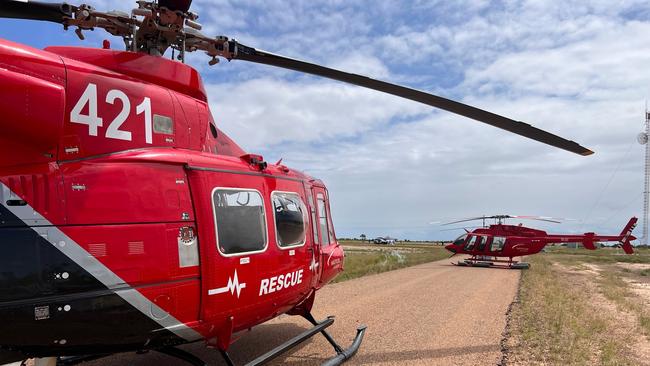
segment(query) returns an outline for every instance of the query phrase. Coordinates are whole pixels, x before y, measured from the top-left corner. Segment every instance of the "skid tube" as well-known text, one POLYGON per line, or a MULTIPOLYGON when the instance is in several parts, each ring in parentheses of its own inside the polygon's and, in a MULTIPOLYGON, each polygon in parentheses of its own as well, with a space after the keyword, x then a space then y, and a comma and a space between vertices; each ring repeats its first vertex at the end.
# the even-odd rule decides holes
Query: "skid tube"
MULTIPOLYGON (((256 366, 265 364, 284 353, 319 333, 321 333, 333 347, 337 355, 329 359, 322 364, 324 366, 335 366, 340 365, 354 356, 358 350, 362 342, 367 327, 364 325, 358 326, 355 338, 349 348, 343 349, 332 337, 325 329, 334 323, 334 317, 330 316, 321 322, 317 322, 310 313, 301 315, 315 326, 303 332, 277 347, 249 362, 245 366, 256 366)), ((190 353, 181 349, 170 346, 153 350, 183 361, 193 366, 207 366, 207 363, 190 353)), ((59 357, 54 359, 57 366, 71 366, 109 356, 112 354, 95 354, 91 355, 66 357, 59 357)), ((224 359, 229 366, 236 366, 226 351, 220 350, 224 359)))
POLYGON ((523 269, 530 269, 530 263, 516 261, 511 258, 508 260, 502 259, 498 259, 498 257, 478 256, 472 256, 456 263, 452 263, 458 266, 484 267, 491 268, 523 269))
MULTIPOLYGON (((170 346, 156 349, 155 351, 189 363, 193 366, 208 366, 205 362, 188 352, 181 349, 170 346)), ((56 358, 56 366, 72 366, 87 362, 96 360, 114 355, 112 354, 93 354, 95 355, 75 356, 65 356, 56 358)), ((138 354, 143 354, 148 353, 148 350, 135 352, 138 354)))
MULTIPOLYGON (((331 336, 325 329, 334 323, 334 316, 328 316, 325 320, 318 322, 314 319, 310 312, 306 312, 308 313, 301 315, 307 320, 314 325, 314 327, 294 337, 281 345, 258 357, 252 361, 246 364, 246 366, 253 366, 262 365, 274 359, 287 351, 317 334, 321 333, 335 349, 337 355, 329 359, 322 364, 324 366, 333 366, 340 365, 354 356, 358 350, 361 344, 367 327, 363 324, 357 328, 357 333, 354 340, 349 348, 343 349, 331 336)), ((229 366, 236 366, 226 351, 221 351, 222 356, 229 366)))

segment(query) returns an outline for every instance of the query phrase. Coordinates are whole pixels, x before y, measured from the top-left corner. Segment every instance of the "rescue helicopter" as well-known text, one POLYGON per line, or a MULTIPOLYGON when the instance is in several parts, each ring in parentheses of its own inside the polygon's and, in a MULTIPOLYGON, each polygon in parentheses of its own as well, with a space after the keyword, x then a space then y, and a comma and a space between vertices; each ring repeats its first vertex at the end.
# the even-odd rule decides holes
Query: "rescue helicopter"
POLYGON ((0 363, 39 357, 64 366, 120 352, 159 351, 198 366, 206 363, 174 346, 199 340, 221 352, 228 365, 234 364, 227 351, 239 333, 282 314, 304 316, 314 327, 253 360, 250 365, 263 364, 320 332, 337 352, 326 364, 338 365, 354 355, 362 341, 366 327, 359 327, 350 348, 340 347, 325 330, 334 322, 333 316, 317 322, 311 314, 315 293, 343 270, 344 253, 335 236, 327 188, 320 180, 279 163, 268 164, 261 155, 245 152, 215 125, 200 74, 184 62, 187 52, 203 51, 213 66, 221 59, 243 61, 294 70, 364 87, 440 108, 570 152, 588 156, 592 151, 573 142, 525 123, 418 90, 258 50, 227 37, 202 35, 198 15, 190 10, 191 0, 140 0, 131 12, 95 10, 92 6, 17 0, 0 2, 0 17, 54 22, 73 29, 82 40, 84 31, 102 29, 124 40, 125 50, 114 50, 106 40, 101 48, 75 47, 48 47, 43 50, 0 39, 0 314, 0 363))
POLYGON ((471 257, 455 263, 460 266, 501 267, 516 269, 526 269, 530 267, 529 263, 521 262, 514 260, 515 257, 536 254, 543 250, 547 245, 557 243, 581 243, 587 250, 596 250, 596 242, 608 242, 615 241, 619 242, 625 253, 630 255, 634 252, 631 242, 637 238, 631 234, 637 223, 637 217, 631 218, 619 235, 598 235, 592 232, 585 233, 581 235, 565 234, 548 234, 544 231, 519 225, 505 225, 505 219, 520 219, 535 220, 556 223, 561 223, 557 219, 546 217, 506 215, 495 215, 470 218, 446 223, 446 225, 479 220, 483 220, 483 226, 470 231, 465 228, 466 232, 444 247, 452 253, 452 257, 458 254, 467 254, 471 257), (495 223, 486 227, 485 220, 495 219, 495 223))

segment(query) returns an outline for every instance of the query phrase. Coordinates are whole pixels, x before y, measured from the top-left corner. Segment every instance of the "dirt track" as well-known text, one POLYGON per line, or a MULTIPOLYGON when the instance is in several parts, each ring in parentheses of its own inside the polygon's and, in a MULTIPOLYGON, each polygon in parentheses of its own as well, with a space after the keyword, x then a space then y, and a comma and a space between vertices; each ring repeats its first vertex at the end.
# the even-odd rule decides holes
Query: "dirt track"
MULTIPOLYGON (((347 364, 376 364, 389 365, 398 364, 421 365, 495 365, 501 358, 500 341, 505 325, 505 314, 516 293, 519 271, 483 268, 467 268, 451 266, 449 259, 367 277, 328 286, 318 293, 313 313, 319 320, 328 315, 336 315, 336 322, 329 329, 332 334, 346 348, 353 338, 357 325, 364 323, 369 326, 359 353, 347 364)), ((231 349, 231 356, 240 365, 265 352, 307 328, 307 321, 296 317, 282 316, 260 326, 244 336, 231 349)), ((318 365, 335 353, 323 337, 317 336, 274 361, 273 365, 318 365)), ((187 365, 151 351, 148 355, 120 355, 86 364, 96 366, 123 365, 187 365)), ((206 360, 211 365, 225 365, 216 351, 205 349, 201 343, 181 347, 206 360)))

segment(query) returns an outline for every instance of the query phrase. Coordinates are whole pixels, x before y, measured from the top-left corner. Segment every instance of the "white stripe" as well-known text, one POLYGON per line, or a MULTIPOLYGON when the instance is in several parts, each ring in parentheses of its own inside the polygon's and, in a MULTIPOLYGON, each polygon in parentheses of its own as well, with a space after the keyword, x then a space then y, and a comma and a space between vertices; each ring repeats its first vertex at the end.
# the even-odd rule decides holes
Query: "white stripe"
POLYGON ((161 319, 154 317, 152 313, 165 314, 166 312, 127 283, 72 239, 37 212, 30 205, 20 206, 8 206, 5 199, 8 191, 10 197, 18 196, 4 184, 0 183, 2 190, 0 197, 2 205, 23 221, 28 227, 31 220, 25 220, 25 217, 31 216, 38 225, 47 225, 40 227, 29 227, 45 239, 107 287, 145 315, 176 335, 188 341, 193 341, 203 338, 200 334, 175 318, 171 314, 161 319))

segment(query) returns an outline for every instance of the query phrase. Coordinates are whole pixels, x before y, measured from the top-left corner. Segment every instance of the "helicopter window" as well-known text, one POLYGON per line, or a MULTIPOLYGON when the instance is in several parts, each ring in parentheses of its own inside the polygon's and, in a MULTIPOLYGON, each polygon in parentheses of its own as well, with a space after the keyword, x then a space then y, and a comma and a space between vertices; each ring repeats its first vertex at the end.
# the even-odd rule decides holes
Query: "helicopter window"
POLYGON ((323 245, 328 245, 330 242, 327 217, 326 208, 324 197, 321 193, 317 196, 318 200, 318 209, 319 223, 322 240, 321 243, 323 245))
POLYGON ((463 234, 453 241, 453 245, 463 245, 466 239, 468 234, 463 234))
POLYGON ((505 237, 501 237, 495 236, 493 238, 490 250, 493 252, 501 251, 503 248, 505 244, 506 239, 505 237))
POLYGON ((267 244, 266 223, 263 199, 260 193, 254 190, 234 189, 215 189, 212 194, 217 233, 217 243, 219 251, 224 255, 235 255, 243 253, 261 252, 265 250, 267 244))
POLYGON ((333 225, 331 219, 331 215, 329 215, 328 220, 328 225, 329 231, 328 231, 330 243, 335 243, 336 241, 333 225))
POLYGON ((473 250, 477 239, 479 237, 472 235, 469 240, 465 246, 464 250, 473 250))
POLYGON ((306 218, 306 208, 299 195, 295 193, 277 192, 273 192, 272 197, 277 237, 277 242, 280 247, 286 247, 304 245, 306 236, 306 228, 305 224, 306 218))
POLYGON ((216 139, 218 136, 217 130, 213 123, 210 122, 209 125, 210 130, 212 137, 216 139))
POLYGON ((312 223, 312 229, 314 244, 318 244, 319 242, 318 233, 316 227, 318 220, 317 222, 316 215, 316 211, 313 197, 312 193, 307 196, 309 197, 309 201, 312 218, 311 217, 312 223))
POLYGON ((483 251, 485 248, 487 241, 487 237, 483 236, 479 236, 477 240, 478 244, 477 245, 477 250, 479 251, 483 251))

